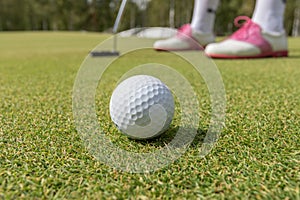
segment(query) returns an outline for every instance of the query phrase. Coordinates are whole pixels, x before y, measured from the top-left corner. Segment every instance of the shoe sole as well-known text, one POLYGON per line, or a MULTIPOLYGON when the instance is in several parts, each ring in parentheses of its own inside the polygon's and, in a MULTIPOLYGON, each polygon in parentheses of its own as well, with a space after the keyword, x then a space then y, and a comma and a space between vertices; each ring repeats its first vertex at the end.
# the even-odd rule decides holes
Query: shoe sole
POLYGON ((205 48, 199 49, 201 48, 197 49, 165 49, 153 48, 157 51, 203 51, 204 49, 205 48))
POLYGON ((244 55, 246 56, 229 55, 223 54, 206 54, 206 56, 211 57, 209 58, 224 59, 247 59, 260 58, 277 57, 288 57, 288 51, 286 50, 284 51, 279 51, 268 53, 261 54, 248 56, 244 55))
POLYGON ((154 48, 154 50, 159 51, 204 51, 204 50, 207 45, 203 46, 198 46, 193 48, 181 49, 168 49, 158 48, 154 48))

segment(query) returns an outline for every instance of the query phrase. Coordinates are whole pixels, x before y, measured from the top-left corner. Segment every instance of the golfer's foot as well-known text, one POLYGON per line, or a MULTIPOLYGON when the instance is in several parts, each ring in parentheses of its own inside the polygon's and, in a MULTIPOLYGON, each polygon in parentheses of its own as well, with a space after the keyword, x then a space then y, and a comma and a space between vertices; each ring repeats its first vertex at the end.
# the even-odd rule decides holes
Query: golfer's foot
POLYGON ((284 57, 288 56, 287 43, 287 38, 285 33, 267 33, 263 31, 259 25, 255 23, 249 18, 245 16, 241 16, 236 18, 235 23, 236 26, 240 26, 242 27, 234 33, 227 39, 219 43, 215 43, 207 45, 205 52, 209 57, 216 58, 230 59, 243 58, 252 58, 275 57, 284 57), (246 21, 242 26, 238 23, 241 19, 246 21))
POLYGON ((214 42, 214 38, 215 39, 213 34, 208 34, 200 33, 192 29, 190 25, 186 24, 180 28, 175 36, 165 40, 160 40, 155 42, 154 45, 154 49, 158 50, 167 51, 174 51, 195 50, 203 50, 203 47, 207 45, 209 43, 214 42))

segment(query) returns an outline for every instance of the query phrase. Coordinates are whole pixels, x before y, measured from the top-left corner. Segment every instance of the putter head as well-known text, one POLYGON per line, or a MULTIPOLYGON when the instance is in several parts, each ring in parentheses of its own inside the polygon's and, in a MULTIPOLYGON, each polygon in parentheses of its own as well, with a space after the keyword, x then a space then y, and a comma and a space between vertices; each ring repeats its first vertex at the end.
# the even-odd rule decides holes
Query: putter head
POLYGON ((93 51, 89 53, 91 54, 90 55, 93 57, 99 57, 114 56, 118 56, 121 54, 117 51, 93 51))

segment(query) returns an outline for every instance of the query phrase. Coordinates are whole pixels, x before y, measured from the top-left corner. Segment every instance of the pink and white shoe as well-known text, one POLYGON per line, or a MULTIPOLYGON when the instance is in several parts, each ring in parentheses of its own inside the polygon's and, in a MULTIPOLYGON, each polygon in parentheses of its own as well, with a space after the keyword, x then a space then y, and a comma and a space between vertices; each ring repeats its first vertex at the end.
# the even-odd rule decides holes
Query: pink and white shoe
POLYGON ((253 58, 276 57, 288 57, 287 38, 285 33, 267 33, 263 31, 259 25, 255 23, 249 18, 245 16, 240 16, 235 19, 235 25, 241 28, 234 33, 227 39, 219 43, 215 43, 207 45, 205 52, 207 56, 214 58, 230 59, 247 58, 253 58), (241 19, 247 21, 242 25, 238 24, 241 19))
POLYGON ((209 43, 214 42, 215 38, 213 34, 207 34, 201 33, 196 31, 191 28, 190 24, 186 24, 179 29, 178 30, 176 35, 175 36, 165 40, 159 40, 154 43, 154 49, 161 51, 175 51, 196 50, 201 50, 205 49, 203 47, 207 45, 209 43))

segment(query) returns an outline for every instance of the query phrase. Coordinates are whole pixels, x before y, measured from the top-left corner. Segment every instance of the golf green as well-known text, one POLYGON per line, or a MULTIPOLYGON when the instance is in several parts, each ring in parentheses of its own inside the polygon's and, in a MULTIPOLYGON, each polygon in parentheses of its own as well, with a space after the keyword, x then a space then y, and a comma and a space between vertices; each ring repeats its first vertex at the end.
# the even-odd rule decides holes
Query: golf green
MULTIPOLYGON (((108 107, 109 98, 123 72, 141 64, 157 62, 170 66, 184 75, 195 89, 199 103, 200 122, 197 136, 186 152, 171 164, 157 171, 149 173, 129 173, 116 170, 95 158, 87 150, 75 126, 72 108, 72 92, 78 71, 85 58, 94 47, 111 35, 105 34, 78 32, 9 32, 0 34, 0 189, 0 198, 9 199, 198 199, 300 199, 300 153, 299 149, 300 103, 300 38, 289 38, 290 57, 286 58, 272 58, 248 60, 210 60, 211 63, 217 66, 222 77, 226 93, 226 120, 217 142, 211 152, 204 158, 199 157, 199 151, 210 122, 211 106, 207 88, 201 76, 191 69, 185 61, 170 53, 158 52, 148 49, 130 53, 113 62, 111 67, 104 73, 104 79, 100 83, 95 96, 97 117, 108 138, 121 149, 134 152, 152 152, 160 149, 175 135, 172 130, 163 136, 154 140, 141 142, 132 140, 121 134, 111 122, 108 107)), ((120 51, 127 45, 132 45, 134 39, 130 38, 127 43, 118 43, 120 51)), ((176 117, 171 126, 175 131, 181 117, 176 117)), ((144 40, 148 46, 153 40, 144 40)))

